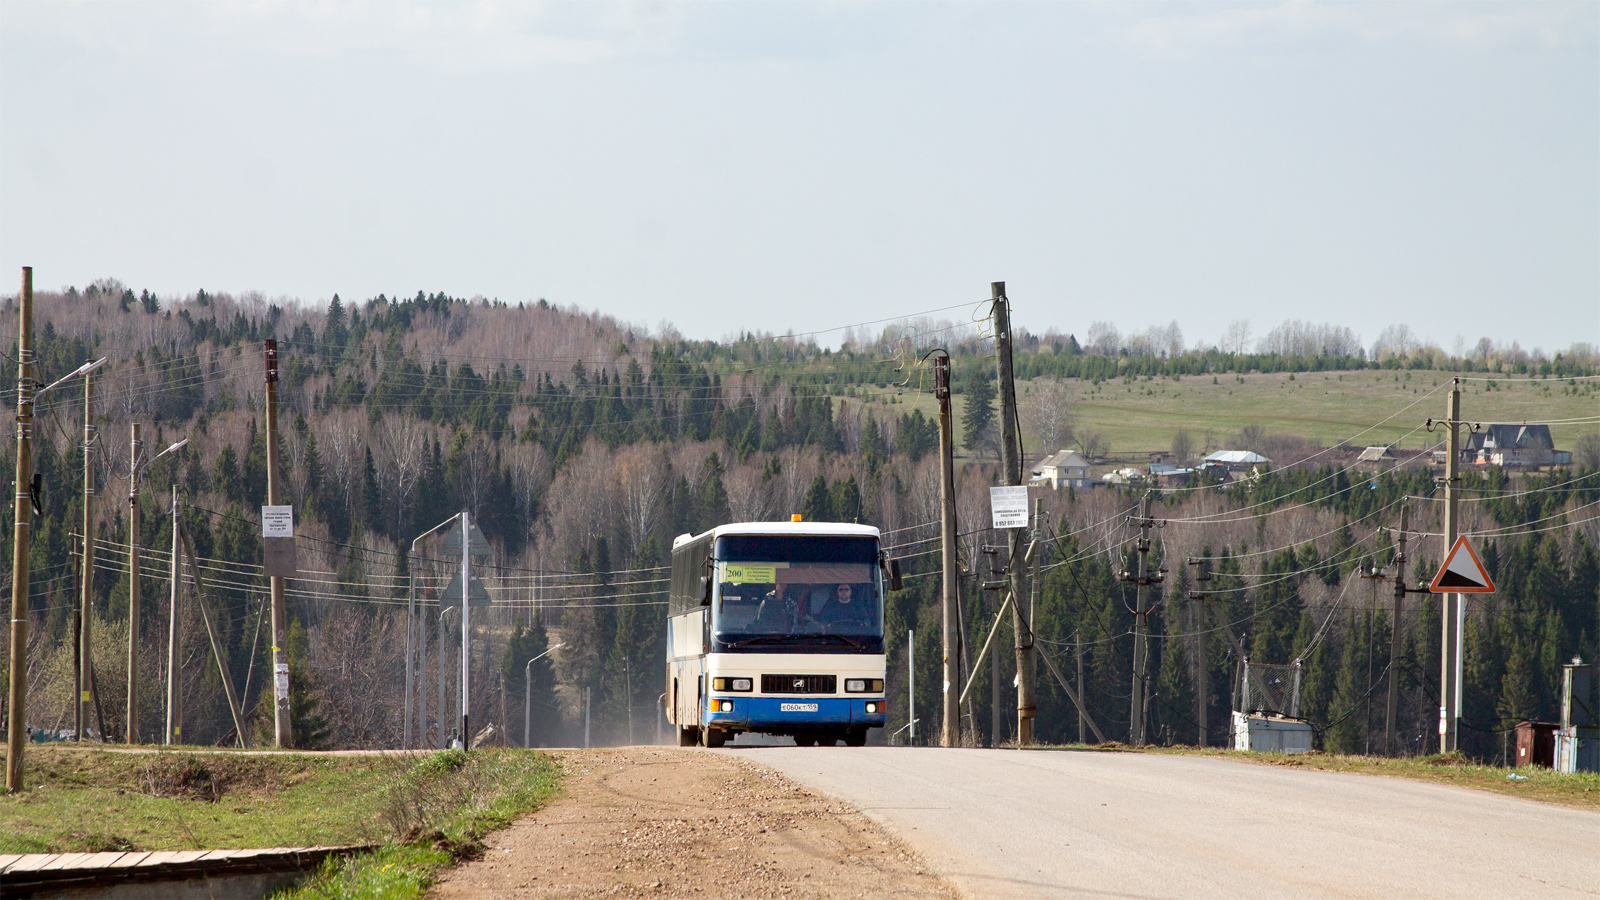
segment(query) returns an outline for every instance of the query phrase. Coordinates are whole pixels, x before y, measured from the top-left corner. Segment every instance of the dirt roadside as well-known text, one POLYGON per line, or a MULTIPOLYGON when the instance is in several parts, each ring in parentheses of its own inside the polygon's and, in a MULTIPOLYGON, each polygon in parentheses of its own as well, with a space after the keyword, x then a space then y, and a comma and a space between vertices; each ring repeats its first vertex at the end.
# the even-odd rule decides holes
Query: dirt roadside
POLYGON ((718 897, 836 898, 865 896, 956 899, 955 887, 931 873, 914 852, 848 805, 817 795, 758 765, 708 750, 651 747, 556 752, 565 772, 562 795, 545 808, 488 838, 485 858, 453 868, 428 895, 435 900, 463 900, 467 898, 718 897))

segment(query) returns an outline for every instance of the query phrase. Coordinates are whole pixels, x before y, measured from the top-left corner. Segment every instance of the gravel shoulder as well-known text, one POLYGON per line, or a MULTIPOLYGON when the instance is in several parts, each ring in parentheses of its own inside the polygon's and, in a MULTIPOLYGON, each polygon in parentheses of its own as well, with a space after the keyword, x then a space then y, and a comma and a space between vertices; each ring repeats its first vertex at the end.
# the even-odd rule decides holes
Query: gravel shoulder
POLYGON ((485 857, 450 870, 428 895, 439 900, 492 897, 750 897, 827 898, 871 896, 954 900, 959 896, 952 884, 937 876, 913 850, 851 806, 813 792, 766 767, 719 752, 685 748, 642 747, 553 752, 564 770, 562 794, 541 810, 488 837, 485 857))

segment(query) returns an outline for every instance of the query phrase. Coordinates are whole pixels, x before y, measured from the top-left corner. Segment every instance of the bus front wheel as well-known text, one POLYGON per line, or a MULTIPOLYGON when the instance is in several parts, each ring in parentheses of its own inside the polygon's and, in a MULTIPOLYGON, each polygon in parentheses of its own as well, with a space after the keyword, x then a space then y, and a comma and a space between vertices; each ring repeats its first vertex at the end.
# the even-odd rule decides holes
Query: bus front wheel
POLYGON ((723 747, 727 738, 727 732, 721 730, 708 727, 701 727, 700 732, 703 746, 709 749, 714 749, 723 747))
POLYGON ((861 747, 865 745, 867 736, 867 729, 864 727, 854 727, 847 731, 844 738, 846 746, 851 747, 861 747))

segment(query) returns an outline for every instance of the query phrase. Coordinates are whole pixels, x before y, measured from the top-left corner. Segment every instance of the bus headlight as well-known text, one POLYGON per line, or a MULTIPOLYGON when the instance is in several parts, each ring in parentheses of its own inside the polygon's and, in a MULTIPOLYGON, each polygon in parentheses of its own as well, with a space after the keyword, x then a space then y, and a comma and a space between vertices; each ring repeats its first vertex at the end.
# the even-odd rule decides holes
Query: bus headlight
POLYGON ((712 681, 713 690, 721 691, 748 692, 753 691, 753 682, 751 678, 714 677, 712 681))
POLYGON ((711 700, 712 712, 733 712, 733 701, 729 700, 711 700))
POLYGON ((865 712, 868 714, 875 714, 886 713, 886 703, 879 701, 870 701, 865 704, 865 712))
POLYGON ((884 688, 884 683, 882 679, 867 679, 851 678, 845 680, 844 685, 845 692, 850 693, 882 692, 884 688))

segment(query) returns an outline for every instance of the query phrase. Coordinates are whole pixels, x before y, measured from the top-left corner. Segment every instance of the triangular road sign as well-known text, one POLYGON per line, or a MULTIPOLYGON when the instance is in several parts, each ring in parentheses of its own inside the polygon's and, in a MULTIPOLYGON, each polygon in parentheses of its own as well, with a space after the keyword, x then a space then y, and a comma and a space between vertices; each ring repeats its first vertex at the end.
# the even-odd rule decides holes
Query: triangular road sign
POLYGON ((1428 589, 1435 593, 1493 593, 1496 589, 1485 568, 1465 536, 1460 536, 1428 589))
MULTIPOLYGON (((475 557, 482 557, 491 555, 491 548, 485 536, 475 523, 470 525, 470 541, 469 554, 475 557)), ((447 553, 460 554, 462 545, 461 529, 459 523, 447 534, 443 550, 447 553)))
MULTIPOLYGON (((461 577, 458 571, 440 595, 440 607, 459 607, 461 600, 461 577)), ((470 604, 474 607, 485 607, 491 605, 490 596, 478 578, 474 575, 469 580, 468 587, 470 604)))

